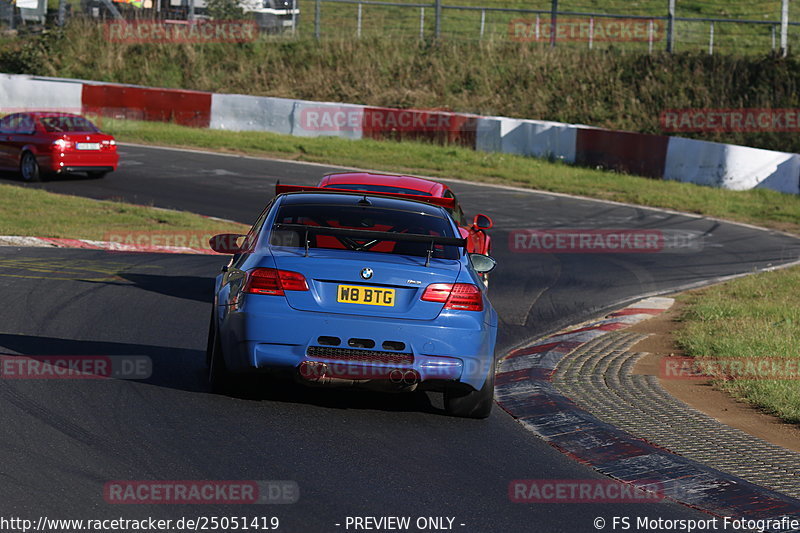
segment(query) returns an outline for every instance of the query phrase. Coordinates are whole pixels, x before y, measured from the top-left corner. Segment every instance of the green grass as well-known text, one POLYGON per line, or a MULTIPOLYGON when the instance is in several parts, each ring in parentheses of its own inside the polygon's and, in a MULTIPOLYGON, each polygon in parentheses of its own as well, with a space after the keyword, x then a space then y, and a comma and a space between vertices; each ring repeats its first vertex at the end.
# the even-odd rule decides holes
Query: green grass
POLYGON ((104 120, 101 126, 122 141, 198 148, 389 171, 511 185, 547 191, 566 193, 648 206, 661 207, 756 224, 800 233, 800 197, 762 189, 746 191, 732 191, 676 182, 655 180, 549 162, 542 160, 504 154, 479 152, 455 146, 444 146, 415 142, 397 142, 364 140, 356 141, 334 138, 301 138, 261 132, 235 132, 188 128, 166 123, 104 120))
MULTIPOLYGON (((509 41, 509 21, 521 18, 536 21, 537 13, 489 11, 484 12, 484 33, 481 37, 481 11, 449 9, 444 8, 441 26, 445 39, 509 41)), ((676 16, 691 18, 711 18, 762 21, 780 21, 781 0, 769 0, 755 3, 738 0, 697 1, 682 0, 677 3, 676 16)), ((420 9, 363 5, 361 36, 390 35, 394 38, 414 39, 420 35, 420 9)), ((727 53, 763 54, 772 48, 771 26, 733 23, 716 23, 714 41, 716 51, 727 53)), ((560 0, 559 11, 567 12, 664 17, 667 13, 666 0, 560 0)), ((357 6, 352 4, 323 3, 321 5, 321 34, 327 38, 352 38, 357 32, 357 6)), ((677 21, 676 26, 676 51, 707 51, 709 43, 709 22, 677 21)), ((548 24, 552 0, 506 0, 500 3, 483 0, 446 0, 443 5, 497 8, 508 8, 545 11, 539 14, 540 24, 548 24)), ((648 42, 594 41, 594 49, 620 48, 648 52, 648 42)), ((313 21, 316 0, 300 0, 302 16, 307 23, 299 28, 302 34, 307 35, 313 32, 313 21)), ((429 6, 424 13, 423 35, 428 38, 434 35, 434 10, 429 6)), ((561 42, 562 47, 588 48, 588 41, 561 42)), ((655 39, 654 50, 664 50, 666 43, 663 32, 655 39)), ((589 18, 562 14, 563 21, 588 22, 589 18)), ((795 43, 800 37, 792 27, 790 40, 795 43)), ((399 0, 399 3, 426 3, 418 0, 399 0)), ((549 46, 548 39, 540 38, 541 47, 549 46)), ((607 20, 600 17, 594 23, 607 20)))
MULTIPOLYGON (((410 39, 401 44, 389 35, 316 41, 310 38, 266 40, 236 44, 132 44, 107 42, 101 26, 76 20, 63 32, 22 38, 0 48, 0 71, 197 90, 405 108, 434 108, 479 114, 538 119, 649 133, 662 133, 660 118, 662 110, 690 108, 800 108, 800 60, 794 57, 731 55, 708 55, 702 52, 648 55, 617 49, 591 51, 566 47, 552 49, 540 45, 491 40, 482 43, 450 40, 437 44, 410 39)), ((800 152, 800 135, 779 132, 721 133, 688 134, 696 138, 790 152, 800 152)))
POLYGON ((102 201, 51 193, 41 190, 8 185, 0 185, 0 235, 11 235, 121 241, 128 242, 143 235, 150 244, 178 244, 175 236, 200 243, 205 235, 225 232, 244 233, 248 229, 246 225, 221 221, 186 212, 171 211, 111 201, 102 201))
MULTIPOLYGON (((788 359, 800 364, 800 267, 787 270, 758 274, 688 294, 681 297, 687 304, 682 313, 682 327, 676 334, 678 342, 690 356, 702 359, 733 360, 788 359)), ((744 400, 788 422, 800 423, 800 380, 752 380, 740 379, 736 380, 717 381, 717 385, 738 399, 744 400)))

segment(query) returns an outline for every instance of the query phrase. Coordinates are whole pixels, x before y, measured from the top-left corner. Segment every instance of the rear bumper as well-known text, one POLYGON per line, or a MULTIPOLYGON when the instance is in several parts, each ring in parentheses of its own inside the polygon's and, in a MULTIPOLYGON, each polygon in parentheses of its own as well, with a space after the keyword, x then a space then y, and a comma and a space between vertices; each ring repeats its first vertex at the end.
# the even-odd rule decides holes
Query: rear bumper
POLYGON ((111 172, 117 169, 119 157, 118 153, 114 152, 97 152, 77 153, 70 152, 66 153, 42 154, 37 157, 39 163, 42 168, 54 173, 65 172, 111 172))
POLYGON ((115 168, 111 166, 66 166, 61 168, 60 168, 58 172, 111 172, 115 170, 115 168))
POLYGON ((462 312, 451 315, 444 313, 434 320, 407 320, 299 311, 290 308, 283 297, 259 296, 247 300, 242 309, 225 314, 221 307, 219 315, 223 317, 220 329, 224 355, 229 369, 239 372, 273 369, 299 369, 304 362, 323 362, 339 377, 355 380, 389 380, 393 370, 412 371, 418 375, 419 382, 461 382, 479 390, 493 365, 496 328, 484 322, 485 313, 462 312), (353 340, 374 342, 374 348, 352 347, 353 340), (339 338, 339 346, 325 345, 319 337, 339 338))

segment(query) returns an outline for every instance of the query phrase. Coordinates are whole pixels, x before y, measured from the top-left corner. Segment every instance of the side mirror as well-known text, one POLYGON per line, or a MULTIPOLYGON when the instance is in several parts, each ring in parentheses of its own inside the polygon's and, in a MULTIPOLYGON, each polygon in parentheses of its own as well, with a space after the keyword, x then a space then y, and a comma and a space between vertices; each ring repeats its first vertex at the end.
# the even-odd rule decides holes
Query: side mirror
POLYGON ((486 215, 481 214, 477 214, 474 218, 473 222, 473 226, 478 229, 485 230, 491 229, 493 226, 493 222, 491 218, 486 215))
POLYGON ((209 238, 209 244, 212 250, 221 254, 234 254, 241 253, 244 249, 236 242, 241 238, 246 237, 246 235, 240 234, 219 234, 209 238))
POLYGON ((496 266, 496 261, 491 257, 487 255, 475 253, 469 253, 469 259, 475 271, 482 274, 487 273, 493 270, 496 266))

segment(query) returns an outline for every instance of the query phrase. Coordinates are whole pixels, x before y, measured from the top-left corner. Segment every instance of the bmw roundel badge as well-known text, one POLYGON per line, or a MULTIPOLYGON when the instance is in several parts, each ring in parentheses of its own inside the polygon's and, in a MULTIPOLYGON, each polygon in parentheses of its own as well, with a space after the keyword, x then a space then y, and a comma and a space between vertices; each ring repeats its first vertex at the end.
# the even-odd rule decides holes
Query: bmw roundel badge
POLYGON ((360 275, 364 280, 368 280, 372 278, 373 274, 373 270, 372 269, 367 267, 368 268, 363 268, 360 273, 360 275))

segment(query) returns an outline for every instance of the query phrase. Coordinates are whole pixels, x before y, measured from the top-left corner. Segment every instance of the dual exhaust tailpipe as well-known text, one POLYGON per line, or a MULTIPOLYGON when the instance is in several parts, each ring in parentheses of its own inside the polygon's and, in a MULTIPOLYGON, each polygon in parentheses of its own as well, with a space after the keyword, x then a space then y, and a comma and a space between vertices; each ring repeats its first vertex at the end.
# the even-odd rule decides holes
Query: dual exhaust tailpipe
POLYGON ((394 384, 409 386, 416 385, 419 381, 419 374, 413 370, 406 370, 394 369, 389 374, 389 380, 394 384))
POLYGON ((414 387, 420 383, 420 376, 418 372, 412 369, 388 369, 384 367, 376 367, 342 364, 334 364, 312 361, 303 361, 298 368, 298 374, 304 380, 311 383, 341 385, 352 385, 368 383, 378 384, 382 382, 397 387, 405 388, 414 387))

